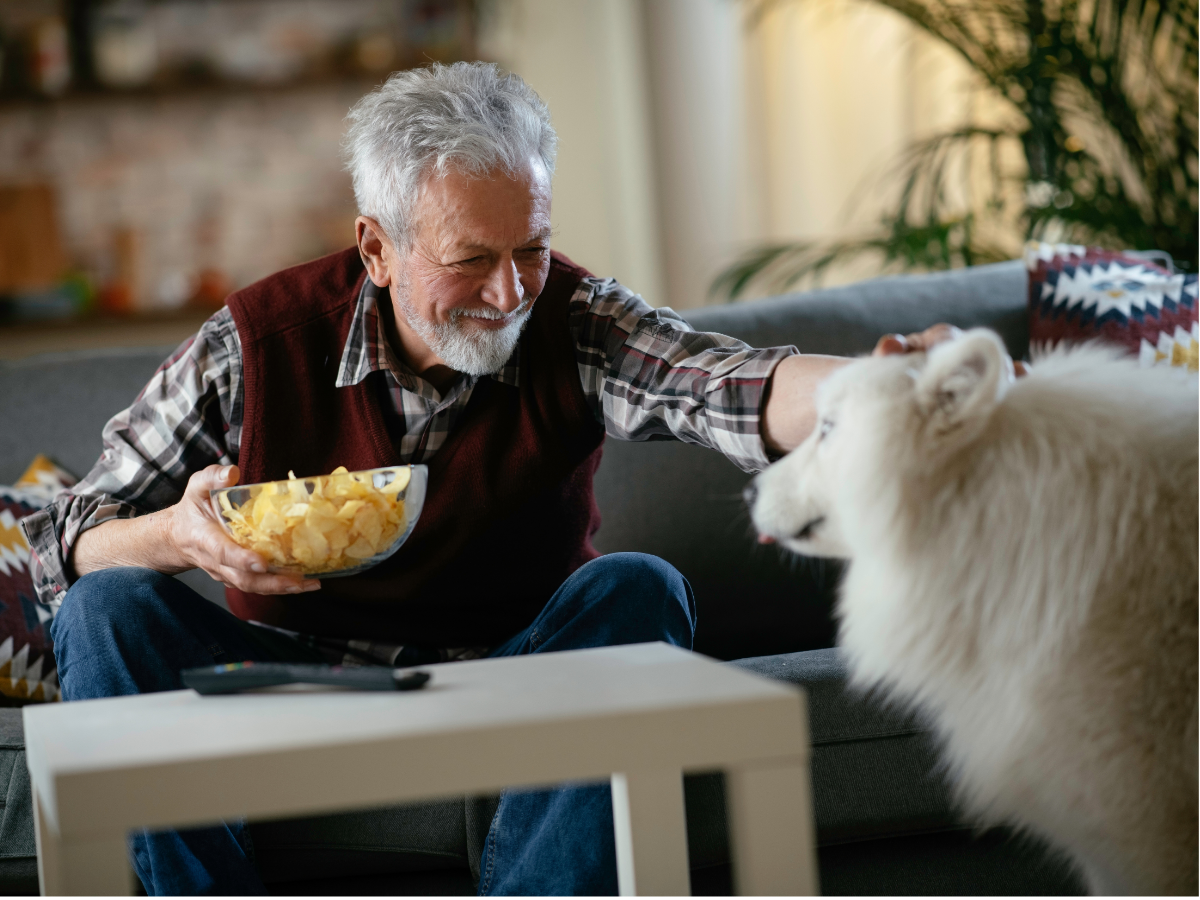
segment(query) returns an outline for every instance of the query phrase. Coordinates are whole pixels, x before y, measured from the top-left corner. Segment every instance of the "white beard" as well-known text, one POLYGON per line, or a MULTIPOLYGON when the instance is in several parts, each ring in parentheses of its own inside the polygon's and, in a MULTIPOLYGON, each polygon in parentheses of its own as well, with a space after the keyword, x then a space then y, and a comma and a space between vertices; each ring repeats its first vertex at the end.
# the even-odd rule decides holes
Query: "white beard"
POLYGON ((519 307, 511 315, 511 322, 498 330, 485 330, 473 328, 463 319, 476 318, 494 320, 506 318, 504 314, 491 307, 451 310, 449 323, 437 323, 424 318, 412 304, 407 291, 402 288, 396 291, 397 304, 409 325, 433 352, 451 369, 473 376, 489 375, 498 372, 509 359, 531 314, 533 299, 525 294, 519 307))

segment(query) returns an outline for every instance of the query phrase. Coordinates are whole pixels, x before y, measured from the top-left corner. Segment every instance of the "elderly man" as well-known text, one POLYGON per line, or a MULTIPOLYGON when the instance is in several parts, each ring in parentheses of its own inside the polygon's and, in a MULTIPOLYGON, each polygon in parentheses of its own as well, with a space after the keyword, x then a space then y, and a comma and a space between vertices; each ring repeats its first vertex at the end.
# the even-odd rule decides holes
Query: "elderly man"
MULTIPOLYGON (((347 149, 358 208, 357 247, 284 271, 240 291, 162 366, 133 404, 106 425, 103 455, 83 482, 26 523, 41 602, 57 608, 52 630, 63 695, 70 700, 181 688, 180 670, 230 660, 351 661, 400 665, 660 640, 691 647, 696 612, 688 583, 664 561, 635 553, 599 557, 589 542, 599 523, 591 486, 606 434, 625 440, 674 438, 717 449, 748 472, 800 442, 813 426, 812 389, 841 359, 797 355, 793 348, 755 350, 724 336, 694 333, 681 318, 551 252, 551 185, 557 143, 545 105, 520 79, 483 64, 456 64, 397 74, 351 110, 347 149), (207 504, 210 488, 282 478, 289 468, 304 474, 422 462, 430 466, 429 501, 410 541, 387 562, 356 576, 323 582, 269 572, 262 557, 228 540, 207 504), (168 576, 198 567, 226 585, 232 616, 168 576)), ((612 893, 617 888, 608 786, 506 794, 492 823, 481 867, 481 894, 612 893)), ((139 834, 130 840, 134 866, 148 893, 263 893, 243 823, 223 827, 139 834)))

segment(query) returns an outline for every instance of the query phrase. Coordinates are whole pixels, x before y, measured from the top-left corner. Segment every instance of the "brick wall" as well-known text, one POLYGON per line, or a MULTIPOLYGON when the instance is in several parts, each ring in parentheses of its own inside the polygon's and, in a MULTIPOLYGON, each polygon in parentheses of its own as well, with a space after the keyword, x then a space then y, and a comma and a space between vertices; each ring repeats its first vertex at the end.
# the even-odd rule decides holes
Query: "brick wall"
POLYGON ((122 266, 132 269, 133 304, 142 310, 180 304, 195 287, 197 275, 206 268, 222 272, 233 287, 241 287, 278 269, 352 244, 354 207, 349 178, 341 169, 339 147, 345 114, 367 85, 350 82, 315 87, 237 92, 217 90, 152 97, 83 97, 52 103, 11 105, 0 110, 0 182, 48 182, 55 187, 60 228, 71 264, 101 285, 111 280, 122 266))

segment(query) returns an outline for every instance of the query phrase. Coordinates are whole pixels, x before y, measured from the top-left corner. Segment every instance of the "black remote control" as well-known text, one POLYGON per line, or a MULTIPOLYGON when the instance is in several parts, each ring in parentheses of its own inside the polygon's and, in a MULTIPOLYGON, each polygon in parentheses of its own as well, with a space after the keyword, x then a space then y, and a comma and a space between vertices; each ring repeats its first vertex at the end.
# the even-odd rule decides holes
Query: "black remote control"
POLYGON ((289 685, 312 685, 358 691, 401 691, 418 689, 430 680, 430 675, 424 671, 395 669, 379 666, 348 667, 310 664, 269 663, 249 661, 188 669, 181 673, 184 685, 203 695, 226 694, 266 689, 289 685))

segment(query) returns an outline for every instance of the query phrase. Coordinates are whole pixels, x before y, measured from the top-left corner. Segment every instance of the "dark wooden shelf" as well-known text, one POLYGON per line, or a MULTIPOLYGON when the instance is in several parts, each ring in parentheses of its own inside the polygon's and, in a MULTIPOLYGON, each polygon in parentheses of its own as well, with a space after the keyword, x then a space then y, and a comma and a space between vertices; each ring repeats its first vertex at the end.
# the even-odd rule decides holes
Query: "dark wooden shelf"
POLYGON ((127 316, 97 315, 75 318, 0 324, 0 360, 18 359, 40 354, 104 348, 177 345, 197 331, 213 311, 189 308, 173 312, 137 314, 127 316))
POLYGON ((299 78, 277 83, 211 81, 148 85, 144 87, 124 89, 113 89, 96 86, 72 87, 59 96, 47 96, 29 93, 0 94, 0 110, 49 108, 129 101, 158 101, 190 98, 209 99, 220 99, 240 96, 285 94, 330 87, 354 87, 364 92, 382 83, 388 75, 340 74, 299 78))

